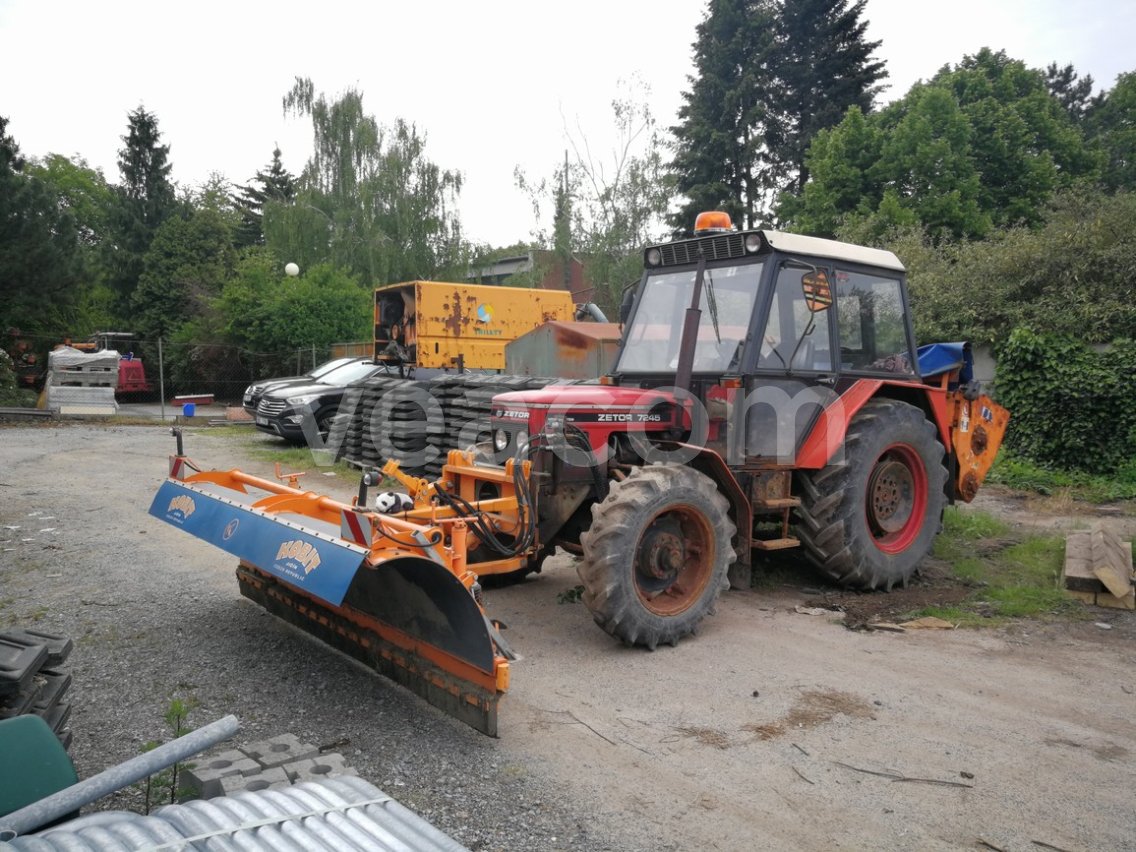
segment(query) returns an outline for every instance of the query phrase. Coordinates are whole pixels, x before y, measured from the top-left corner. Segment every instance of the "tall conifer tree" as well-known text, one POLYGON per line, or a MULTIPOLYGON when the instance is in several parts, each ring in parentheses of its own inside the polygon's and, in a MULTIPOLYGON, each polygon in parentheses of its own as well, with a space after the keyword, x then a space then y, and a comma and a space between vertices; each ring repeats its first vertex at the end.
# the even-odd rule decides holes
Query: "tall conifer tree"
POLYGON ((281 151, 277 146, 273 151, 272 162, 263 170, 257 172, 252 182, 242 187, 234 194, 232 201, 240 217, 240 223, 236 235, 236 246, 241 247, 264 244, 263 209, 266 201, 290 202, 296 195, 296 178, 284 168, 281 159, 281 151))
POLYGON ((778 134, 768 140, 782 189, 799 195, 809 177, 804 155, 817 132, 839 124, 849 107, 855 106, 869 113, 881 80, 887 76, 884 62, 871 57, 882 42, 865 40, 868 20, 862 18, 867 0, 792 0, 782 3, 779 21, 779 59, 777 69, 782 81, 777 107, 781 120, 778 134))
POLYGON ((116 188, 116 203, 111 218, 114 237, 110 261, 111 281, 123 306, 128 305, 142 271, 143 258, 158 229, 177 209, 177 202, 169 176, 172 166, 169 160, 170 147, 162 144, 157 117, 140 106, 129 114, 127 135, 121 137, 126 146, 120 150, 118 160, 121 182, 116 188))
POLYGON ((868 109, 886 72, 883 63, 871 58, 879 43, 864 40, 867 22, 861 19, 866 0, 710 0, 704 20, 698 27, 694 49, 696 70, 679 113, 680 123, 672 129, 677 143, 672 165, 677 175, 677 187, 689 201, 671 221, 678 228, 688 228, 698 210, 724 208, 744 228, 769 220, 772 203, 780 191, 799 192, 809 177, 803 156, 816 132, 839 122, 850 105, 868 109))
POLYGON ((698 25, 694 49, 696 70, 679 111, 679 124, 671 129, 677 141, 673 163, 678 189, 689 200, 671 221, 678 230, 689 228, 698 210, 723 208, 743 227, 755 225, 763 218, 764 201, 772 187, 767 184, 765 135, 771 128, 773 105, 770 100, 776 73, 771 64, 775 53, 774 24, 778 10, 773 0, 711 0, 704 20, 698 25))

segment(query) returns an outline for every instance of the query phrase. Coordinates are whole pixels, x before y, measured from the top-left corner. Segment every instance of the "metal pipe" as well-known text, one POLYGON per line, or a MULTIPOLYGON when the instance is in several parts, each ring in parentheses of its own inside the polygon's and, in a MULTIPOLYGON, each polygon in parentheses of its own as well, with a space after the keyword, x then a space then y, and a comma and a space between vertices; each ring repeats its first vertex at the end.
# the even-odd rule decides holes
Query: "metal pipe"
POLYGON ((0 842, 9 841, 22 834, 27 833, 116 791, 156 773, 209 748, 230 737, 240 728, 236 716, 230 715, 104 771, 0 818, 0 842))
POLYGON ((593 302, 587 302, 580 305, 577 314, 577 319, 583 319, 584 316, 589 316, 592 320, 602 323, 607 323, 608 319, 600 307, 593 302))
POLYGON ((160 397, 160 407, 161 419, 164 424, 165 418, 165 410, 164 371, 164 363, 162 343, 162 339, 159 334, 158 341, 159 381, 160 389, 159 393, 160 397))

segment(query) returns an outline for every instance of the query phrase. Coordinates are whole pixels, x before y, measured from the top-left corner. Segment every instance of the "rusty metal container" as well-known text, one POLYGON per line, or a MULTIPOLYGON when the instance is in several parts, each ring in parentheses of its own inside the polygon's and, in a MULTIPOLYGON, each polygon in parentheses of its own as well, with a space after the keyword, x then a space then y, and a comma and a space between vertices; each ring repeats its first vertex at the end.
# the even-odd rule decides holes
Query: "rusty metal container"
POLYGON ((571 294, 565 291, 424 281, 415 281, 378 288, 374 292, 375 359, 433 368, 453 368, 459 365, 476 370, 505 370, 505 345, 544 323, 553 320, 571 320, 574 310, 571 294))
POLYGON ((510 375, 547 376, 575 379, 596 378, 610 371, 615 361, 619 344, 619 325, 614 323, 551 321, 519 337, 505 347, 505 372, 510 375))

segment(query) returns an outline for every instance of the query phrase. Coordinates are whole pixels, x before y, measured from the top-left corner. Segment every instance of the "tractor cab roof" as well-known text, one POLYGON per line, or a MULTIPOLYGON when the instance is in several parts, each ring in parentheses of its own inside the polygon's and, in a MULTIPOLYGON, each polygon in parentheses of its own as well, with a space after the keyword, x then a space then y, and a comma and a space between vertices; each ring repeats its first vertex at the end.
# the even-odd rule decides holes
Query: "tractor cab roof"
POLYGON ((906 269, 896 255, 889 251, 821 238, 769 230, 764 230, 760 232, 771 247, 786 253, 811 255, 836 260, 884 268, 902 272, 906 269))
POLYGON ((789 254, 810 256, 901 272, 906 270, 895 254, 889 251, 827 239, 771 230, 734 231, 725 217, 721 223, 722 227, 696 229, 692 238, 647 247, 644 252, 645 265, 648 269, 697 263, 700 256, 708 261, 735 260, 766 253, 773 250, 789 254))

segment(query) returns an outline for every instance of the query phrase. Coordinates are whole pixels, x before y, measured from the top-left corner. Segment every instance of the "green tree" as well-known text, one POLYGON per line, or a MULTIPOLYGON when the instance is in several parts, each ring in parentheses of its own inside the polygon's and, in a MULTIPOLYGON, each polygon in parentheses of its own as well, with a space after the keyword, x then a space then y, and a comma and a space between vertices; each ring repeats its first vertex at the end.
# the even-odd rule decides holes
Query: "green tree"
POLYGON ((918 221, 934 237, 981 237, 992 227, 1038 224, 1053 193, 1096 175, 1099 159, 1060 102, 1049 93, 1043 73, 985 48, 953 68, 944 68, 930 82, 917 84, 901 100, 867 117, 852 111, 826 137, 821 133, 807 160, 813 177, 799 200, 782 198, 781 215, 795 226, 831 235, 834 223, 850 219, 866 220, 869 238, 877 238, 890 227, 918 221), (846 151, 855 154, 852 164, 841 163, 846 151))
POLYGON ((107 183, 101 171, 91 168, 81 157, 73 160, 58 154, 50 154, 40 160, 28 163, 26 172, 42 181, 56 199, 60 210, 70 215, 75 223, 78 246, 78 266, 75 286, 69 295, 73 298, 74 310, 56 330, 64 329, 80 339, 96 331, 114 326, 114 295, 108 284, 106 262, 110 238, 110 223, 115 203, 115 192, 107 183))
POLYGON ((82 263, 79 234, 74 215, 60 200, 53 187, 38 175, 27 170, 15 139, 7 133, 8 118, 0 116, 0 331, 15 326, 27 333, 55 332, 71 320, 77 285, 82 281, 82 263))
POLYGON ((1039 222, 1042 209, 1055 190, 1069 187, 1080 178, 1095 179, 1100 165, 1062 103, 1049 93, 1043 73, 1007 56, 1004 51, 993 52, 985 47, 974 56, 965 57, 955 70, 938 73, 931 84, 950 88, 971 124, 970 153, 981 176, 982 193, 980 204, 996 225, 1039 222))
POLYGON ((886 73, 883 62, 871 57, 880 43, 865 40, 867 21, 862 19, 866 0, 800 0, 792 3, 773 0, 711 0, 705 17, 698 27, 694 53, 696 71, 679 112, 679 124, 672 129, 676 142, 673 168, 678 178, 678 189, 688 200, 671 220, 678 229, 687 228, 701 209, 725 209, 743 227, 753 227, 771 218, 771 204, 779 192, 799 194, 808 181, 807 147, 820 130, 837 124, 852 105, 867 111, 886 73))
POLYGON ((1092 137, 1102 150, 1105 161, 1101 182, 1108 188, 1114 190, 1124 189, 1136 191, 1136 72, 1128 72, 1119 76, 1114 87, 1094 103, 1086 118, 1086 124, 1092 137))
POLYGON ((119 150, 118 164, 122 182, 116 187, 117 203, 113 209, 111 220, 112 240, 109 263, 111 282, 122 305, 128 305, 143 271, 143 260, 158 229, 176 211, 178 206, 169 176, 172 166, 168 159, 170 147, 162 144, 157 117, 140 106, 128 115, 128 134, 122 137, 125 147, 119 150))
POLYGON ((283 275, 278 261, 268 249, 254 248, 244 254, 234 275, 225 285, 216 306, 226 319, 225 331, 231 341, 259 352, 278 352, 311 345, 324 347, 338 341, 365 339, 371 331, 370 324, 371 296, 350 273, 325 264, 316 265, 295 279, 283 275))
POLYGON ((675 151, 671 166, 677 178, 676 189, 687 199, 669 221, 679 231, 690 228, 698 211, 713 209, 726 210, 740 227, 755 227, 767 217, 768 200, 775 187, 765 139, 780 125, 774 104, 777 6, 774 0, 710 0, 704 17, 697 28, 693 46, 695 70, 678 112, 679 123, 670 129, 675 139, 675 151))
POLYGON ((819 131, 837 125, 851 106, 868 112, 887 74, 884 62, 872 57, 882 42, 866 40, 868 21, 862 18, 868 0, 795 0, 781 4, 778 30, 780 61, 776 64, 783 86, 776 107, 781 117, 777 133, 766 141, 779 172, 778 186, 799 195, 808 181, 807 149, 819 131))
POLYGON ((279 146, 273 149, 272 161, 266 168, 258 171, 252 181, 239 189, 233 197, 233 203, 242 218, 236 236, 237 247, 265 244, 263 224, 263 209, 266 202, 273 201, 285 204, 292 201, 296 194, 296 178, 283 167, 279 146))
POLYGON ((215 207, 188 207, 186 214, 169 217, 158 229, 143 260, 143 268, 133 299, 134 315, 139 333, 148 338, 169 335, 189 320, 207 313, 213 300, 220 295, 235 266, 231 219, 215 207))
POLYGON ((313 130, 313 153, 300 178, 294 203, 266 200, 264 207, 265 240, 275 253, 305 267, 324 261, 349 270, 369 285, 432 276, 444 270, 463 269, 468 256, 456 210, 456 200, 461 188, 461 174, 439 167, 425 157, 425 139, 414 126, 400 119, 391 127, 383 127, 363 109, 362 94, 351 88, 334 101, 316 94, 311 80, 299 78, 284 99, 285 113, 310 117, 313 130))
POLYGON ((1045 68, 1046 85, 1049 92, 1061 105, 1074 123, 1080 123, 1085 117, 1092 104, 1093 79, 1089 74, 1082 78, 1071 63, 1061 67, 1055 62, 1045 68))

